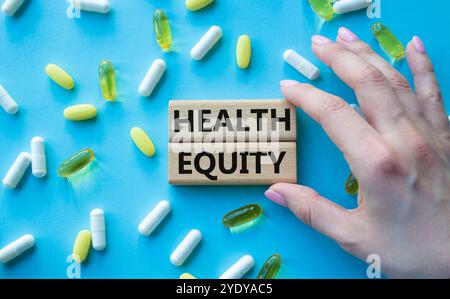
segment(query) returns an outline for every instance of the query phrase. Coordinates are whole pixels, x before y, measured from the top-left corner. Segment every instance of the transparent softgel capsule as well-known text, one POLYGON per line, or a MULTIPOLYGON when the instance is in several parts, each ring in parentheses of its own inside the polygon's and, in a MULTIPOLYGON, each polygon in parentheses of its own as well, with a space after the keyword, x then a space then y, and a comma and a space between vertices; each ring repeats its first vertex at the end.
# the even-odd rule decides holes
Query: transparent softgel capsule
POLYGON ((275 279, 278 273, 281 266, 281 262, 282 260, 280 255, 278 254, 272 254, 266 261, 260 271, 257 277, 259 279, 275 279))
POLYGON ((395 35, 384 25, 378 22, 372 25, 372 30, 374 34, 380 45, 387 54, 392 57, 398 60, 402 59, 405 54, 405 50, 403 45, 395 35))
POLYGON ((228 213, 223 217, 222 222, 225 227, 233 228, 255 220, 259 218, 262 214, 262 209, 259 205, 255 204, 251 204, 232 211, 228 213))
POLYGON ((326 20, 330 20, 333 18, 334 12, 333 8, 331 4, 330 0, 308 0, 308 1, 312 8, 315 13, 326 20))
POLYGON ((66 178, 71 176, 87 166, 93 161, 95 157, 94 152, 90 149, 85 149, 75 154, 67 160, 59 167, 57 171, 59 176, 66 178))
POLYGON ((358 194, 359 188, 358 182, 355 176, 351 173, 348 178, 345 185, 345 189, 348 194, 353 196, 358 194))
POLYGON ((116 77, 115 70, 114 66, 111 61, 107 60, 102 60, 99 66, 99 77, 102 94, 103 98, 110 101, 115 100, 116 96, 116 77))
POLYGON ((155 37, 158 44, 162 50, 166 51, 170 49, 172 45, 172 37, 170 25, 169 21, 166 15, 163 10, 157 9, 154 14, 153 17, 153 22, 155 37))

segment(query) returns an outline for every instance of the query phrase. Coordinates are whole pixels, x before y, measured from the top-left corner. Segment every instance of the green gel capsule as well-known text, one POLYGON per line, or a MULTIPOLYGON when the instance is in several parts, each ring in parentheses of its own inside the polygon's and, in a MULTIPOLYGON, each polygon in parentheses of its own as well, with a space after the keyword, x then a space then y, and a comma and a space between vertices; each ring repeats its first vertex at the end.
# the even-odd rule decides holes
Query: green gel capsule
POLYGON ((351 173, 346 182, 345 187, 346 192, 350 195, 357 195, 359 190, 359 186, 357 180, 353 174, 351 173))
POLYGON ((378 22, 372 25, 372 30, 374 34, 380 45, 387 54, 396 59, 399 60, 403 58, 405 54, 405 50, 404 47, 397 37, 385 26, 378 22))
POLYGON ((268 258, 259 272, 257 279, 275 279, 278 273, 281 266, 281 256, 278 254, 273 254, 268 258))
POLYGON ((106 100, 111 100, 109 101, 115 100, 116 96, 116 79, 115 70, 113 65, 110 61, 106 60, 102 60, 99 66, 99 76, 102 95, 106 100))
POLYGON ((259 205, 255 204, 251 204, 232 211, 228 213, 223 217, 222 222, 225 227, 235 227, 247 223, 256 219, 262 215, 262 209, 259 205))
POLYGON ((59 176, 66 178, 71 176, 82 169, 89 165, 94 159, 95 157, 94 152, 90 149, 85 149, 75 154, 67 160, 59 167, 57 171, 59 176))
POLYGON ((153 17, 153 21, 154 31, 157 42, 161 49, 165 51, 169 50, 172 44, 172 37, 169 20, 163 10, 157 9, 154 14, 153 17))
POLYGON ((312 8, 315 13, 321 17, 327 20, 331 20, 333 17, 334 12, 330 0, 308 0, 308 1, 312 8))

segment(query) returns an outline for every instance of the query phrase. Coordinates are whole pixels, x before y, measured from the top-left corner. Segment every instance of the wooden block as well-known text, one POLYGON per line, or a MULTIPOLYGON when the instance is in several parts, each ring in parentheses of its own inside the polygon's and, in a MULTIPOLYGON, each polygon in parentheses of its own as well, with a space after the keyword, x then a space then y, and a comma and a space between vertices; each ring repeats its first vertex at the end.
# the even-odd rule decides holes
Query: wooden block
POLYGON ((264 185, 280 182, 297 183, 296 142, 271 142, 267 143, 169 143, 169 183, 181 185, 201 185, 210 184, 233 185, 264 185))
POLYGON ((171 143, 206 142, 237 142, 296 141, 296 114, 295 107, 285 100, 174 100, 169 102, 169 139, 171 143))

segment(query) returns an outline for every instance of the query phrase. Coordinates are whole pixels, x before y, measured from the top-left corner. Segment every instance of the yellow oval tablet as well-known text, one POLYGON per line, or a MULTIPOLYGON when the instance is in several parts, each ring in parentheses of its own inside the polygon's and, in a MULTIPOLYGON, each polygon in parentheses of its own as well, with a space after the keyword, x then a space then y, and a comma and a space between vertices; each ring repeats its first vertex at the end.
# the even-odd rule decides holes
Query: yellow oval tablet
POLYGON ((188 273, 184 273, 180 275, 179 279, 195 279, 197 278, 192 275, 188 273))
POLYGON ((155 148, 153 143, 146 133, 140 128, 136 127, 134 127, 130 132, 130 134, 135 144, 140 150, 143 154, 150 157, 154 155, 155 153, 155 148))
POLYGON ((96 109, 93 105, 87 104, 80 104, 82 105, 77 105, 69 107, 64 110, 64 117, 69 120, 74 121, 82 121, 94 118, 97 114, 97 110, 96 109))
POLYGON ((59 85, 64 88, 69 90, 73 88, 75 84, 73 78, 64 70, 60 67, 54 64, 48 64, 45 69, 45 71, 50 78, 59 85))
POLYGON ((238 40, 236 50, 236 57, 237 65, 242 69, 246 69, 249 65, 251 57, 251 43, 250 38, 246 35, 241 35, 238 40))
POLYGON ((89 253, 91 245, 91 235, 90 231, 86 230, 81 230, 78 234, 74 244, 72 257, 77 263, 81 263, 85 261, 89 253))
POLYGON ((186 0, 186 8, 191 11, 196 11, 201 9, 207 6, 213 2, 215 0, 186 0))

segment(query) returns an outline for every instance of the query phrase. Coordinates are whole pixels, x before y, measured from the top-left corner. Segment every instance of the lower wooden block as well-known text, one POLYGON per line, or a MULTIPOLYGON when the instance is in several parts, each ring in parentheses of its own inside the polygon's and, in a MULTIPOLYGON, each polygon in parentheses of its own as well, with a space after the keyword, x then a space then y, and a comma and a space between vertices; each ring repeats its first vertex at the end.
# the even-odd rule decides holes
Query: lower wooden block
POLYGON ((297 183, 296 142, 269 142, 267 143, 173 143, 169 143, 169 183, 181 185, 202 185, 206 184, 237 185, 263 185, 281 182, 292 183, 297 183))

